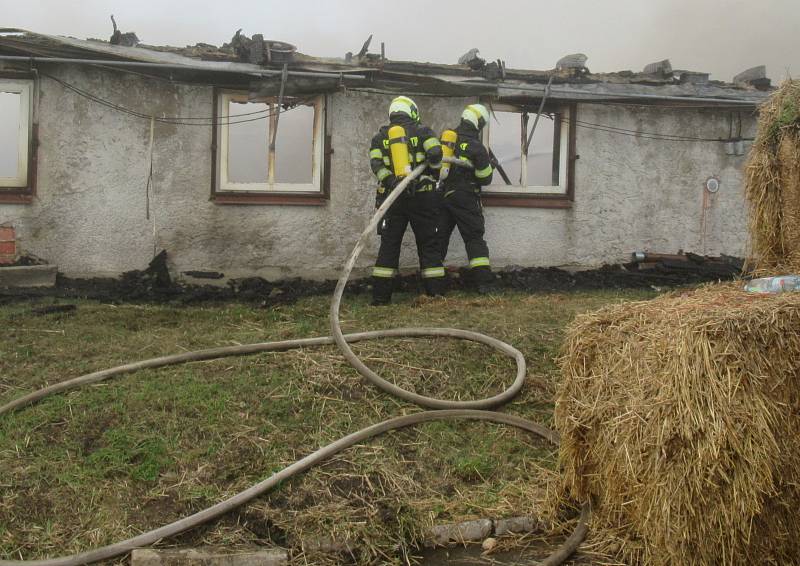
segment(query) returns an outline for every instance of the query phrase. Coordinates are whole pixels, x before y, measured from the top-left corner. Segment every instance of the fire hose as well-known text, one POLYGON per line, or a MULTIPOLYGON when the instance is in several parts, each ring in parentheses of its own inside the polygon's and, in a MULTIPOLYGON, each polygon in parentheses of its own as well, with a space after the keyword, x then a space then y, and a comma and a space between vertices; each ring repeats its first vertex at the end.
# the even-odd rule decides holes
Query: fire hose
MULTIPOLYGON (((33 404, 51 395, 141 370, 204 360, 333 344, 337 345, 348 362, 366 379, 382 391, 431 410, 389 419, 359 430, 320 448, 258 483, 212 506, 171 523, 122 541, 73 555, 38 560, 0 560, 0 566, 77 566, 123 555, 134 549, 149 546, 163 539, 177 535, 228 513, 270 490, 282 482, 314 466, 347 448, 389 431, 437 420, 456 419, 482 420, 508 425, 530 432, 555 445, 560 441, 557 432, 517 416, 486 410, 501 406, 515 397, 523 386, 526 372, 525 359, 521 352, 509 344, 477 332, 450 328, 403 328, 347 334, 343 334, 339 318, 339 310, 344 289, 358 257, 387 210, 413 180, 420 176, 427 166, 423 163, 413 170, 386 198, 362 233, 347 261, 335 289, 330 309, 331 336, 260 343, 214 348, 148 359, 88 374, 48 386, 16 399, 0 407, 0 416, 33 404), (400 337, 443 337, 467 340, 488 345, 516 361, 516 375, 514 381, 505 391, 488 398, 468 401, 451 401, 428 397, 403 389, 379 376, 364 364, 350 348, 350 343, 378 338, 395 338, 400 337)), ((588 533, 589 504, 584 504, 575 530, 557 550, 539 563, 543 566, 556 566, 564 562, 578 547, 588 533)), ((447 162, 465 166, 461 161, 447 158, 447 162)))

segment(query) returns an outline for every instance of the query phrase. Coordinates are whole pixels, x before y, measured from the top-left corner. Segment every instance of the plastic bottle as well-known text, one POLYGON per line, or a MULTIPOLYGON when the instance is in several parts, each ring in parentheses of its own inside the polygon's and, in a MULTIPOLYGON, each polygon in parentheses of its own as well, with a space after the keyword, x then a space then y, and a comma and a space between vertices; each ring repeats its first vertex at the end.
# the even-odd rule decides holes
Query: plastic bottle
POLYGON ((770 294, 774 294, 789 291, 796 291, 800 292, 800 276, 796 275, 784 275, 778 276, 754 279, 745 284, 744 290, 751 293, 770 294))

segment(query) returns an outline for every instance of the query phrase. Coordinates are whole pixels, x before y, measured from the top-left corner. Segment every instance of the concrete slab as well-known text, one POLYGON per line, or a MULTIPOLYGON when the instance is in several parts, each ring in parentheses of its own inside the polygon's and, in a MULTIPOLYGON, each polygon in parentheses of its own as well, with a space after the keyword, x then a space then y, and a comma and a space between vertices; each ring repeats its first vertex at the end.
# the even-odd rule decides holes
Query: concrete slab
POLYGON ((0 268, 0 288, 48 287, 55 287, 56 276, 58 269, 56 265, 35 265, 30 266, 4 267, 0 268))
POLYGON ((287 551, 280 549, 272 549, 232 554, 220 550, 208 549, 165 550, 151 549, 135 549, 131 555, 131 566, 282 566, 290 563, 287 551))

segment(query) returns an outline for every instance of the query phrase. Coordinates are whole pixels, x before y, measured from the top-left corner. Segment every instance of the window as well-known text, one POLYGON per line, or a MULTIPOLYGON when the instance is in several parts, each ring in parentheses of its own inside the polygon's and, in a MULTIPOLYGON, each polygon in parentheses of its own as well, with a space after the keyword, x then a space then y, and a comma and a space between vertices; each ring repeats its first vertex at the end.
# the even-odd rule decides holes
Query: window
POLYGON ((571 150, 574 134, 570 125, 570 116, 574 114, 574 107, 564 106, 546 108, 540 117, 532 138, 530 136, 536 117, 536 109, 530 110, 503 104, 493 104, 493 115, 484 131, 484 142, 491 150, 499 165, 496 169, 491 186, 485 189, 489 204, 515 204, 508 199, 515 197, 523 197, 528 199, 526 206, 537 206, 536 196, 540 198, 541 206, 561 206, 553 203, 556 198, 567 206, 572 197, 572 160, 571 150), (495 195, 502 200, 492 199, 495 195))
POLYGON ((227 202, 246 202, 248 197, 255 197, 251 202, 302 203, 302 197, 323 197, 325 184, 323 178, 325 154, 324 117, 324 96, 284 97, 279 113, 277 97, 271 98, 248 99, 247 94, 224 92, 217 96, 217 171, 214 195, 216 201, 227 202))
POLYGON ((30 186, 32 123, 32 81, 26 80, 0 78, 0 194, 14 192, 19 193, 28 190, 30 186))

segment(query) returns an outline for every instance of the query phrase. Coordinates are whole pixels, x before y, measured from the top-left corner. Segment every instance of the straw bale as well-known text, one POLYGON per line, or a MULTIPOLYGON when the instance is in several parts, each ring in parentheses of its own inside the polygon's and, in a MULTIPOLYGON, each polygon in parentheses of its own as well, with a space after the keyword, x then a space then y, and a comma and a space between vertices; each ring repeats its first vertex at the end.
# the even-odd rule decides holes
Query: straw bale
POLYGON ((800 318, 800 293, 765 296, 746 294, 737 283, 703 287, 646 301, 613 306, 578 317, 569 329, 562 361, 563 379, 557 396, 556 425, 561 435, 561 459, 567 494, 578 501, 593 500, 593 527, 600 550, 604 544, 631 564, 800 564, 800 318))
POLYGON ((784 136, 778 145, 779 176, 781 180, 783 217, 783 245, 785 253, 785 263, 788 269, 796 273, 800 268, 800 136, 784 136))
POLYGON ((768 274, 800 272, 800 81, 787 80, 781 86, 760 109, 758 130, 745 173, 746 196, 749 202, 750 270, 757 274, 768 274))

